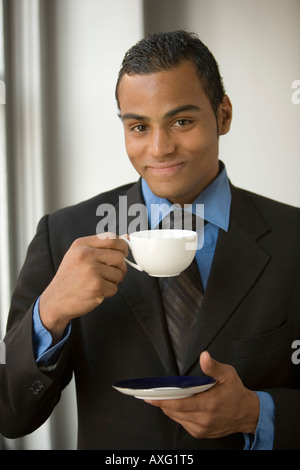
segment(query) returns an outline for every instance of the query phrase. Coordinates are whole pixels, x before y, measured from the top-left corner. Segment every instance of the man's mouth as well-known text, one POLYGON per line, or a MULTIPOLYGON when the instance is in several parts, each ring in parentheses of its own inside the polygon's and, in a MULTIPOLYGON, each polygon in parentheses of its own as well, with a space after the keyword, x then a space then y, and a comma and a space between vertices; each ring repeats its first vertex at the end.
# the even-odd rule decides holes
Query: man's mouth
POLYGON ((150 165, 147 166, 147 170, 152 174, 156 176, 171 176, 175 174, 181 170, 185 164, 184 162, 165 162, 165 163, 150 165))

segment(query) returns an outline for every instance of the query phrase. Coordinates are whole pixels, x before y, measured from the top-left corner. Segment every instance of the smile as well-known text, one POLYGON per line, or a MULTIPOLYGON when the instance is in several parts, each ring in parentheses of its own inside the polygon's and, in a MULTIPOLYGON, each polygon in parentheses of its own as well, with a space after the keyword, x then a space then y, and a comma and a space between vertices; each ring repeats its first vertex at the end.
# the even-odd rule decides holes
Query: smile
POLYGON ((147 169, 151 173, 156 176, 171 176, 175 174, 180 171, 183 167, 184 166, 184 162, 180 162, 175 164, 167 163, 159 165, 159 164, 152 166, 148 166, 147 169))

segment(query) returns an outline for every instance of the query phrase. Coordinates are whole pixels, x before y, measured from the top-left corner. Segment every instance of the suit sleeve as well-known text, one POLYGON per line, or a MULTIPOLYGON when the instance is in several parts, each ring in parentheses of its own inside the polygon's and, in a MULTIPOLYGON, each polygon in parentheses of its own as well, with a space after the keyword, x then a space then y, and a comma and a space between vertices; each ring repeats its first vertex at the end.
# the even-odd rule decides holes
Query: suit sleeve
POLYGON ((273 398, 275 406, 275 418, 274 441, 273 450, 293 450, 300 449, 300 429, 299 425, 300 407, 300 389, 291 389, 279 388, 277 389, 273 389, 267 390, 273 398))
POLYGON ((56 365, 53 369, 46 372, 39 368, 34 357, 32 337, 32 327, 33 307, 35 302, 53 278, 54 271, 49 244, 48 227, 48 218, 46 215, 40 222, 35 236, 29 247, 24 265, 21 271, 13 293, 7 326, 7 331, 4 341, 6 349, 6 364, 0 365, 0 433, 9 438, 16 438, 34 431, 48 418, 59 399, 62 390, 70 380, 72 374, 68 363, 70 340, 66 344, 56 365))

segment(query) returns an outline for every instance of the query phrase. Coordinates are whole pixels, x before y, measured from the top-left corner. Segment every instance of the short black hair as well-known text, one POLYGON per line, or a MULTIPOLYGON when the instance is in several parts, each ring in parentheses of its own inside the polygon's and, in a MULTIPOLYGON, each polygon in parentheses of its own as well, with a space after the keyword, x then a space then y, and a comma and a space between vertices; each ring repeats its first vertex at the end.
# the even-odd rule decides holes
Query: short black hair
POLYGON ((195 33, 189 33, 183 30, 178 31, 153 33, 138 42, 128 50, 124 57, 119 73, 115 93, 117 102, 119 109, 118 89, 121 79, 125 74, 131 75, 140 74, 150 74, 165 70, 169 70, 175 67, 185 60, 189 60, 193 61, 197 69, 200 81, 206 94, 210 101, 213 110, 216 115, 225 93, 223 82, 216 59, 207 47, 201 41, 195 33))

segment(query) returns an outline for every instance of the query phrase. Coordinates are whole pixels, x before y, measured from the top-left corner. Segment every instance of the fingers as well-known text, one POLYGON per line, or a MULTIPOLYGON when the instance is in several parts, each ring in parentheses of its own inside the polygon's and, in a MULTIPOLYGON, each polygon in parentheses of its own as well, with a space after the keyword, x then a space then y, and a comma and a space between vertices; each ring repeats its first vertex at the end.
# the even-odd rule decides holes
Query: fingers
POLYGON ((74 241, 64 257, 53 279, 42 295, 41 311, 45 324, 47 323, 49 331, 54 330, 53 325, 59 324, 59 329, 73 318, 87 313, 103 302, 104 298, 111 297, 117 293, 118 285, 125 277, 127 270, 127 266, 124 259, 128 252, 128 247, 125 241, 105 233, 103 237, 93 236, 83 237, 74 241))
POLYGON ((200 366, 203 372, 207 375, 215 379, 219 384, 223 383, 227 380, 231 379, 235 375, 235 371, 233 367, 227 364, 220 363, 211 357, 207 350, 200 354, 200 366))
POLYGON ((199 438, 208 438, 225 436, 237 432, 241 432, 254 433, 257 425, 259 414, 259 400, 256 394, 245 388, 235 369, 230 365, 221 363, 212 358, 209 353, 206 351, 201 354, 199 359, 201 367, 204 373, 216 379, 218 383, 209 390, 187 398, 172 400, 146 400, 153 406, 160 407, 167 416, 180 424, 193 436, 199 438))
POLYGON ((120 282, 124 277, 127 271, 127 266, 124 259, 128 254, 128 244, 113 234, 106 233, 100 235, 84 237, 78 239, 74 241, 71 247, 74 258, 76 255, 78 263, 86 263, 88 260, 93 267, 98 262, 99 273, 107 280, 113 282, 120 282), (122 278, 113 270, 108 269, 109 266, 117 268, 122 272, 122 278), (117 277, 112 274, 116 273, 117 277))
POLYGON ((145 402, 157 407, 161 408, 165 410, 167 415, 168 410, 173 411, 179 414, 183 413, 184 414, 194 411, 195 407, 199 408, 199 398, 200 394, 197 394, 190 397, 179 399, 157 400, 144 400, 145 402))
POLYGON ((100 253, 97 257, 98 264, 97 265, 97 271, 100 276, 104 279, 108 281, 108 282, 119 283, 123 280, 126 273, 127 267, 123 257, 118 252, 114 253, 108 253, 105 251, 100 253))
POLYGON ((80 245, 85 246, 89 246, 93 248, 104 248, 117 250, 123 252, 124 256, 128 256, 128 244, 114 233, 107 232, 99 234, 85 237, 78 238, 73 244, 80 246, 80 245))
POLYGON ((165 415, 185 428, 187 432, 191 434, 193 437, 200 438, 202 435, 205 436, 204 431, 206 424, 207 416, 207 409, 205 401, 201 395, 206 395, 204 394, 199 394, 186 398, 174 400, 145 400, 147 403, 160 408, 165 415))
POLYGON ((218 383, 210 390, 204 393, 200 393, 184 399, 162 400, 144 400, 148 403, 154 406, 161 408, 165 414, 177 421, 193 421, 195 412, 200 413, 205 413, 210 412, 213 402, 212 400, 219 394, 219 388, 229 381, 231 382, 235 379, 236 375, 235 369, 230 365, 221 363, 212 358, 209 353, 206 351, 201 354, 199 360, 202 371, 207 375, 214 378, 218 383))

